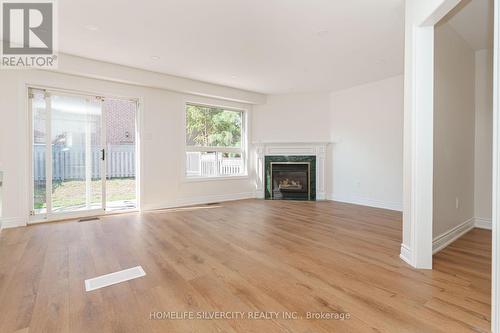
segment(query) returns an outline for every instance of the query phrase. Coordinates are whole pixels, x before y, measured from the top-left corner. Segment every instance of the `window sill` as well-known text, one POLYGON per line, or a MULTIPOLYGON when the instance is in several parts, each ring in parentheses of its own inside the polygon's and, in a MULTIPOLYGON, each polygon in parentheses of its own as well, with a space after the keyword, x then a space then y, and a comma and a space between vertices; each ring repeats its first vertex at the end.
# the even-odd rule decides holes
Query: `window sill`
POLYGON ((224 176, 204 177, 184 177, 184 178, 183 182, 187 183, 196 182, 217 181, 238 180, 245 180, 249 179, 249 175, 238 175, 236 176, 224 176))

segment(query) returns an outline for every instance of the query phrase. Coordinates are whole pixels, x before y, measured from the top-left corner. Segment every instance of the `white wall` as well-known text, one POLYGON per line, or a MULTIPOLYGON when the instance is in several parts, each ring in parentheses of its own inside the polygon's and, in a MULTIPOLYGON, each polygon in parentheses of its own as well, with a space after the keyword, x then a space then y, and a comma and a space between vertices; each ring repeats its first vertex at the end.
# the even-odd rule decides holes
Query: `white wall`
MULTIPOLYGON (((252 140, 255 143, 298 143, 331 142, 330 103, 329 93, 310 93, 308 94, 296 94, 268 95, 266 99, 266 104, 253 105, 252 140)), ((326 184, 325 189, 326 193, 330 193, 331 187, 330 188, 332 174, 331 170, 332 144, 327 149, 325 163, 325 178, 326 184)))
POLYGON ((253 142, 259 142, 273 141, 276 142, 306 142, 321 141, 326 142, 331 140, 329 113, 329 97, 328 93, 318 93, 316 94, 306 94, 272 95, 268 96, 266 104, 258 105, 254 105, 253 122, 253 142))
MULTIPOLYGON (((29 160, 27 155, 28 139, 28 123, 25 93, 27 84, 98 93, 105 95, 136 97, 142 100, 141 132, 142 136, 141 207, 145 210, 193 203, 252 197, 255 190, 253 154, 249 154, 249 177, 245 179, 217 181, 187 182, 183 179, 183 130, 184 104, 186 100, 245 108, 249 110, 250 142, 330 142, 337 134, 333 131, 332 116, 352 113, 360 114, 365 106, 383 112, 376 117, 385 117, 382 141, 394 148, 387 158, 393 158, 394 171, 390 180, 380 175, 389 173, 386 168, 379 167, 375 177, 363 177, 344 168, 343 158, 339 158, 339 169, 332 168, 332 150, 328 151, 326 168, 327 192, 331 198, 335 194, 344 199, 349 198, 350 202, 379 206, 396 209, 400 209, 401 149, 396 148, 402 143, 395 128, 400 120, 397 109, 401 110, 402 77, 398 77, 354 88, 335 94, 324 93, 268 96, 266 104, 252 106, 227 100, 236 98, 260 101, 266 100, 248 92, 235 93, 230 89, 225 100, 197 96, 161 89, 144 87, 145 81, 138 85, 126 84, 98 79, 93 75, 80 76, 86 72, 81 69, 77 76, 45 71, 3 71, 0 80, 0 165, 5 172, 4 211, 3 221, 10 225, 26 221, 28 211, 29 177, 27 171, 29 160), (359 203, 359 196, 353 197, 350 192, 344 192, 348 184, 341 181, 352 176, 360 180, 363 198, 371 200, 359 203), (340 191, 335 192, 331 187, 333 171, 337 177, 340 191), (350 94, 355 99, 366 104, 351 104, 343 98, 349 98, 350 94), (332 103, 339 103, 338 113, 332 112, 332 103), (343 178, 342 170, 349 173, 343 178)), ((345 128, 349 127, 350 131, 342 132, 342 126, 338 126, 339 133, 362 134, 367 123, 355 124, 346 120, 345 128)), ((128 72, 122 68, 113 68, 109 76, 119 69, 118 76, 125 81, 128 72)), ((357 160, 361 163, 375 163, 377 158, 388 151, 380 150, 375 159, 357 160)), ((339 151, 348 145, 351 136, 345 135, 339 151)), ((362 149, 354 152, 352 156, 363 156, 363 147, 350 147, 362 149)), ((92 67, 93 61, 82 60, 82 66, 92 67)), ((371 141, 370 136, 364 136, 362 140, 371 141)), ((221 87, 214 87, 217 93, 221 92, 221 87)), ((376 128, 372 135, 379 135, 376 128)), ((369 148, 375 142, 367 142, 369 148)), ((204 85, 205 90, 211 87, 204 85)))
POLYGON ((402 210, 403 96, 403 76, 397 76, 392 78, 332 93, 281 95, 268 96, 266 104, 253 106, 253 142, 332 142, 327 153, 326 170, 327 192, 330 199, 353 203, 398 210, 402 210))
POLYGON ((434 102, 434 187, 433 238, 438 237, 474 217, 474 169, 475 119, 475 53, 465 40, 452 29, 449 24, 440 24, 435 27, 435 61, 434 102))
POLYGON ((475 198, 474 196, 475 206, 474 210, 476 218, 487 224, 491 224, 492 210, 492 153, 493 149, 492 145, 493 139, 492 133, 493 129, 493 71, 492 50, 480 50, 475 52, 475 154, 475 198))
POLYGON ((333 187, 332 199, 340 201, 349 202, 397 210, 402 210, 403 152, 403 75, 359 86, 331 94, 332 130, 336 142, 333 147, 333 187))
POLYGON ((245 179, 202 182, 184 182, 183 177, 183 141, 185 137, 183 129, 184 105, 185 100, 192 100, 244 108, 251 110, 251 105, 194 96, 163 90, 116 83, 45 71, 18 70, 12 71, 3 70, 0 76, 0 166, 4 172, 3 221, 4 225, 22 224, 26 222, 28 210, 29 178, 27 173, 28 163, 27 149, 28 145, 28 125, 26 99, 26 83, 44 86, 99 93, 104 95, 137 97, 143 100, 141 126, 142 139, 141 202, 142 208, 149 209, 201 202, 219 201, 229 198, 252 197, 255 189, 254 173, 249 169, 250 177, 245 179))

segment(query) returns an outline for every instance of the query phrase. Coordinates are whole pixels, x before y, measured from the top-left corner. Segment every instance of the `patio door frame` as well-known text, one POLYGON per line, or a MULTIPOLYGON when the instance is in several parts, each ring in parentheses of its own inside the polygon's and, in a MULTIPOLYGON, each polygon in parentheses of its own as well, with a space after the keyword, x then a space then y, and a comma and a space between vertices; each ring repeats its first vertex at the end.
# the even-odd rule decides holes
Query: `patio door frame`
POLYGON ((106 115, 102 107, 102 103, 106 98, 113 99, 129 100, 135 103, 135 130, 136 134, 135 138, 135 161, 136 169, 135 173, 136 187, 135 195, 136 199, 136 207, 132 209, 126 209, 112 212, 112 214, 119 212, 123 212, 138 211, 140 206, 139 187, 140 176, 139 149, 139 141, 140 99, 123 97, 107 96, 97 93, 46 87, 26 84, 29 128, 29 137, 28 146, 30 191, 29 196, 29 213, 28 224, 32 224, 77 218, 99 216, 107 214, 106 210, 107 198, 106 192, 107 174, 106 115), (101 172, 101 186, 102 199, 101 208, 77 211, 73 212, 64 212, 56 213, 52 212, 52 159, 51 130, 52 110, 50 98, 51 94, 97 98, 101 100, 101 110, 100 151, 104 153, 104 158, 101 156, 99 164, 101 172), (33 152, 33 116, 31 89, 45 93, 44 94, 46 109, 46 140, 45 163, 46 171, 45 175, 46 181, 46 204, 47 210, 45 214, 34 214, 34 193, 33 152))

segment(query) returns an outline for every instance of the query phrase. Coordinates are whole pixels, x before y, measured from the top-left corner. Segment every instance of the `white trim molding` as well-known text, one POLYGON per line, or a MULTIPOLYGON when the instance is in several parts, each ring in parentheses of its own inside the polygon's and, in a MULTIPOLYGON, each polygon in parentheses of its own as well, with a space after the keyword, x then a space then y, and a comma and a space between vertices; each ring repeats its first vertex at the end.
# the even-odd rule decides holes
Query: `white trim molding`
POLYGON ((18 218, 4 218, 0 219, 0 223, 1 229, 5 229, 18 227, 22 227, 27 226, 27 222, 26 218, 20 217, 16 217, 18 218))
POLYGON ((218 195, 210 195, 190 198, 178 199, 158 204, 147 204, 141 209, 144 211, 148 211, 164 209, 176 208, 195 205, 209 204, 213 203, 233 201, 239 200, 250 199, 255 198, 256 195, 255 192, 245 192, 241 193, 218 195))
POLYGON ((433 254, 437 253, 462 236, 475 227, 475 220, 476 219, 472 218, 451 229, 437 237, 434 238, 432 244, 433 254))
POLYGON ((500 79, 500 0, 494 0, 494 29, 493 84, 493 152, 492 161, 493 159, 492 178, 492 300, 491 329, 493 333, 500 333, 500 233, 498 227, 500 220, 500 99, 499 101, 500 79))
POLYGON ((257 187, 256 192, 257 198, 264 198, 265 196, 264 190, 265 168, 265 156, 316 156, 316 200, 327 200, 326 189, 326 161, 327 147, 333 142, 258 142, 253 144, 256 155, 256 181, 257 187))
POLYGON ((404 129, 409 131, 411 137, 404 149, 409 152, 410 160, 406 171, 410 178, 410 186, 409 191, 405 191, 404 195, 409 197, 409 206, 404 208, 408 210, 403 219, 403 229, 409 225, 410 231, 409 247, 412 253, 412 260, 411 265, 420 269, 432 269, 432 231, 433 209, 433 132, 434 56, 434 26, 414 26, 412 30, 413 53, 412 76, 413 80, 411 106, 409 128, 404 129), (405 222, 405 217, 410 220, 405 222))
POLYGON ((339 202, 365 206, 384 209, 402 212, 403 210, 403 206, 402 202, 389 202, 363 197, 353 197, 341 196, 334 194, 328 194, 327 199, 339 202))
POLYGON ((400 259, 401 259, 408 264, 411 265, 412 261, 412 256, 411 249, 407 246, 405 244, 401 244, 400 255, 400 259))
POLYGON ((492 221, 490 217, 489 219, 476 217, 474 219, 474 227, 477 228, 489 230, 492 230, 492 221))

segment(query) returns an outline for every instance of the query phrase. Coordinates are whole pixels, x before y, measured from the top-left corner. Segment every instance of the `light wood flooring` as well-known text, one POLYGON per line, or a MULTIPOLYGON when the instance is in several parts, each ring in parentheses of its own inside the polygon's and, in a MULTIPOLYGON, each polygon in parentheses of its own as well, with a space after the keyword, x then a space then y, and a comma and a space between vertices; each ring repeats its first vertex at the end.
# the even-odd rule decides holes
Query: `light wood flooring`
POLYGON ((488 332, 490 325, 490 287, 491 235, 489 231, 475 229, 435 256, 433 271, 414 270, 399 259, 401 236, 401 213, 334 202, 304 202, 244 200, 205 206, 103 217, 100 221, 51 223, 1 231, 0 236, 0 332, 275 332, 488 332), (85 293, 84 279, 139 265, 147 272, 145 277, 85 293), (221 311, 249 313, 279 313, 277 318, 254 320, 219 319, 213 320, 152 319, 154 313, 176 313, 180 316, 197 315, 201 312, 221 315, 221 311), (345 313, 351 317, 344 320, 305 318, 308 312, 319 314, 345 313), (295 318, 282 318, 287 313, 295 318))

